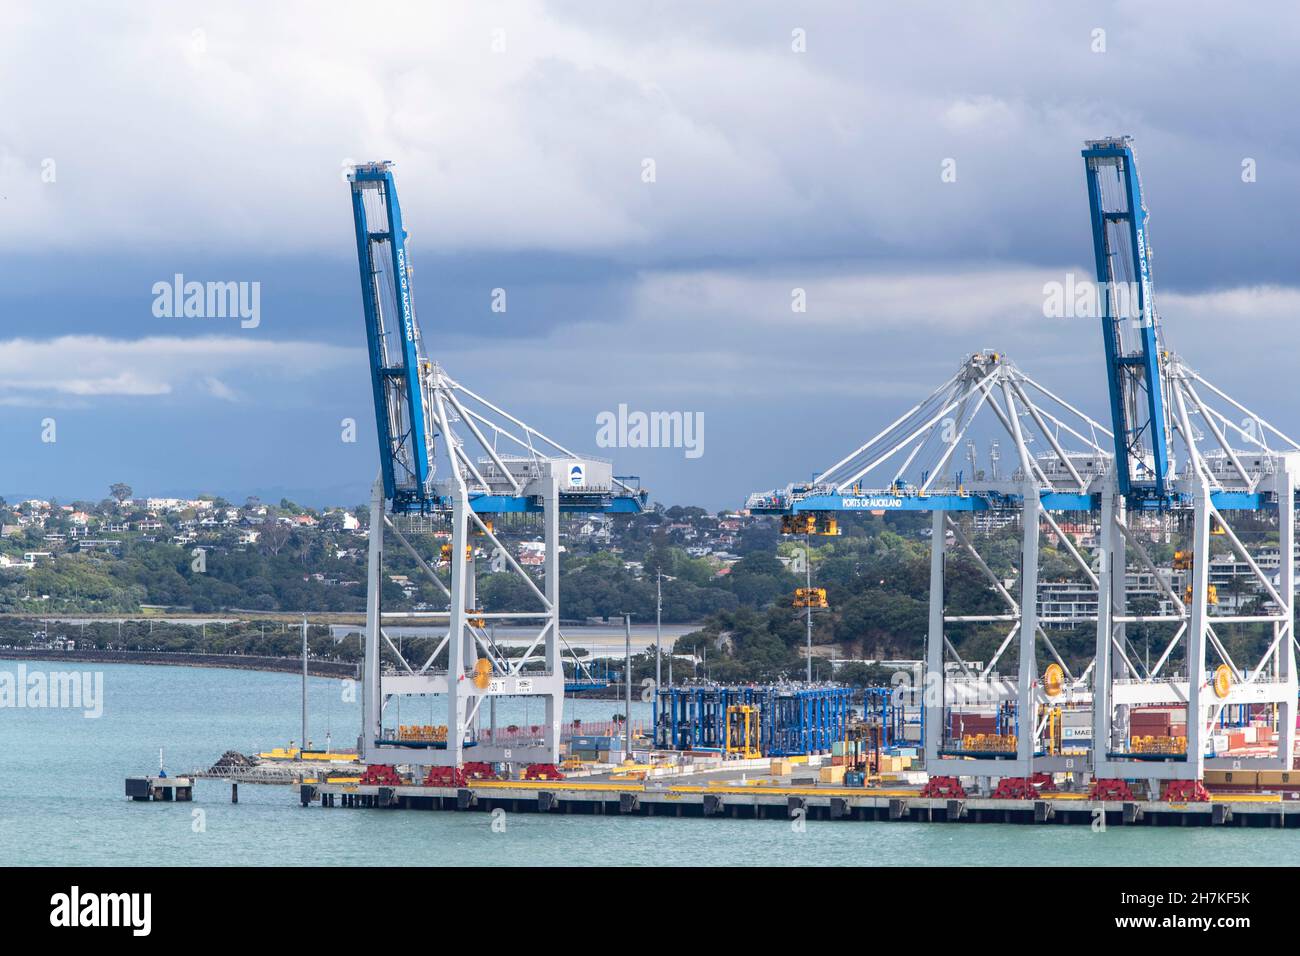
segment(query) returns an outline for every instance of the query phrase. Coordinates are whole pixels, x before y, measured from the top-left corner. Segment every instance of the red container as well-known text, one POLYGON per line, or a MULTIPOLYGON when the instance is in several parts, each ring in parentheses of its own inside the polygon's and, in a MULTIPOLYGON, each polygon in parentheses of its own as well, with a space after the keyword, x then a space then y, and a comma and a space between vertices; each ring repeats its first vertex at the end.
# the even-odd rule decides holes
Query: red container
POLYGON ((997 718, 991 715, 967 714, 956 713, 951 715, 951 737, 959 738, 965 735, 982 734, 993 734, 997 732, 997 718))
POLYGON ((1154 736, 1169 736, 1173 723, 1168 712, 1137 711, 1130 715, 1130 730, 1132 735, 1139 736, 1149 735, 1154 736))

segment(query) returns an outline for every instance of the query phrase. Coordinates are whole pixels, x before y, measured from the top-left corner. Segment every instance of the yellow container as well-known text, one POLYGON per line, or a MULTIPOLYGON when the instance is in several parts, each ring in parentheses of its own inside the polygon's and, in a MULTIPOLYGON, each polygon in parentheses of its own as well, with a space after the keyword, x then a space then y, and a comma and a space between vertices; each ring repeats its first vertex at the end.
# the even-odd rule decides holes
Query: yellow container
POLYGON ((844 766, 822 766, 819 771, 819 782, 825 784, 831 784, 838 785, 843 783, 845 768, 844 766))
POLYGON ((1272 787, 1283 786, 1293 786, 1300 785, 1300 772, 1276 770, 1257 771, 1258 782, 1259 786, 1268 786, 1272 787))
MULTIPOLYGON (((1244 771, 1234 770, 1232 771, 1220 771, 1223 775, 1223 779, 1219 782, 1236 786, 1258 786, 1259 782, 1260 772, 1256 771, 1244 771)), ((1207 782, 1209 772, 1207 772, 1207 782)))

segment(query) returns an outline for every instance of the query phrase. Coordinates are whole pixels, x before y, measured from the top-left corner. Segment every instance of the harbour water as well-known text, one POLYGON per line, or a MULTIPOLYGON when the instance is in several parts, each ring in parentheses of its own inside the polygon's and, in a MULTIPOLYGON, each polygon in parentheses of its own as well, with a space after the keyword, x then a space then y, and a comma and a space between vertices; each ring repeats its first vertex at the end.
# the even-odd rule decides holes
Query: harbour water
MULTIPOLYGON (((4 707, 0 720, 0 864, 209 865, 267 864, 336 865, 971 865, 1290 865, 1300 850, 1297 831, 1202 828, 1112 827, 1102 833, 1083 827, 808 821, 801 829, 787 821, 511 814, 493 823, 492 814, 303 808, 286 787, 243 785, 238 805, 231 805, 228 784, 199 780, 193 804, 133 803, 122 795, 125 776, 154 772, 163 746, 169 773, 180 773, 212 764, 227 748, 253 753, 299 737, 300 678, 290 674, 143 665, 103 665, 103 716, 87 720, 79 709, 4 707)), ((310 736, 319 747, 328 731, 339 748, 355 741, 359 706, 344 702, 339 681, 313 678, 309 683, 310 736)), ((568 701, 566 719, 604 720, 623 709, 617 700, 568 701)), ((535 715, 501 713, 501 719, 521 722, 535 715)), ((16 674, 21 662, 3 661, 0 670, 16 674)), ((85 671, 92 665, 66 663, 58 670, 85 671)), ((648 707, 636 703, 633 719, 648 717, 648 707)), ((403 721, 426 722, 430 715, 403 714, 403 721)), ((55 666, 29 663, 31 671, 55 666)))

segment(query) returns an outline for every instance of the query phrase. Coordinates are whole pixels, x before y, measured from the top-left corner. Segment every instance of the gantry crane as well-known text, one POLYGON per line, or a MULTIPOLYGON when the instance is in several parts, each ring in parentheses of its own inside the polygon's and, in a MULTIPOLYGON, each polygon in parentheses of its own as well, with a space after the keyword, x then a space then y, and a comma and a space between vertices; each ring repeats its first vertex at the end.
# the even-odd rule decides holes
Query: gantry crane
POLYGON ((1172 796, 1197 794, 1204 767, 1233 767, 1236 758, 1206 755, 1209 734, 1228 705, 1254 703, 1276 706, 1278 737, 1272 754, 1251 764, 1262 769, 1290 768, 1296 710, 1294 607, 1295 488, 1300 470, 1300 445, 1194 371, 1165 346, 1155 305, 1147 213, 1129 137, 1090 141, 1084 150, 1113 428, 1108 429, 1027 376, 996 351, 970 355, 953 378, 814 480, 748 496, 751 513, 781 515, 787 533, 814 526, 815 518, 843 511, 931 511, 930 609, 925 676, 926 764, 931 775, 1030 777, 1033 772, 1090 771, 1105 793, 1128 792, 1124 780, 1172 781, 1172 796), (1050 529, 1098 597, 1094 616, 1049 614, 1039 609, 1037 573, 1040 532, 1050 529), (955 515, 1017 511, 1022 532, 1018 595, 998 580, 955 515), (973 559, 1008 612, 974 618, 949 613, 943 600, 947 535, 973 559), (1263 613, 1247 614, 1221 607, 1211 615, 1215 594, 1209 579, 1211 534, 1222 535, 1266 600, 1263 613), (1158 568, 1132 519, 1140 515, 1190 518, 1193 541, 1178 559, 1190 581, 1190 594, 1173 589, 1170 570, 1158 568), (969 702, 1014 704, 1014 733, 994 735, 1013 744, 987 753, 972 753, 949 719, 969 702), (1134 708, 1163 705, 1187 708, 1186 743, 1180 753, 1138 750, 1126 730, 1134 708), (1237 536, 1223 512, 1276 512, 1280 556, 1276 576, 1270 576, 1237 536), (972 620, 1008 622, 1010 630, 990 661, 975 669, 960 658, 944 626, 972 620), (1064 705, 1093 707, 1093 750, 1085 759, 1052 746, 1052 716, 1064 705), (1096 625, 1096 657, 1076 676, 1056 652, 1043 625, 1096 625), (1242 623, 1271 625, 1272 637, 1258 662, 1234 662, 1215 626, 1242 623), (995 440, 982 470, 972 440, 982 408, 1011 442, 1015 471, 1003 477, 995 440), (1134 652, 1125 627, 1136 622, 1170 624, 1173 636, 1150 668, 1134 652), (1162 613, 1137 615, 1128 608, 1129 556, 1163 594, 1162 613), (1100 522, 1100 555, 1084 556, 1052 515, 1070 512, 1100 522), (1016 679, 991 681, 996 663, 1018 637, 1016 679), (1055 661, 1051 681, 1037 669, 1040 641, 1055 661), (971 450, 969 472, 958 471, 955 452, 964 439, 971 450), (1174 650, 1185 643, 1184 673, 1171 675, 1174 650), (1212 674, 1206 667, 1207 648, 1220 658, 1212 674))
POLYGON ((1094 704, 1094 774, 1097 778, 1167 780, 1198 784, 1206 766, 1231 768, 1240 761, 1230 757, 1207 757, 1208 737, 1225 706, 1248 703, 1278 705, 1278 735, 1272 757, 1251 760, 1251 767, 1290 769, 1297 693, 1293 634, 1295 487, 1300 468, 1300 446, 1194 371, 1166 346, 1154 297, 1148 217, 1130 136, 1088 141, 1083 148, 1114 437, 1115 468, 1101 495, 1100 592, 1111 597, 1099 603, 1094 704), (1131 651, 1125 626, 1138 619, 1129 612, 1126 586, 1129 551, 1167 593, 1169 613, 1141 618, 1144 623, 1167 622, 1173 635, 1150 671, 1131 651), (1210 614, 1218 594, 1208 579, 1211 535, 1222 535, 1267 600, 1264 614, 1245 615, 1231 610, 1210 614), (1176 553, 1172 570, 1185 572, 1191 581, 1184 595, 1175 593, 1130 525, 1132 515, 1159 512, 1190 525, 1190 547, 1176 553), (1127 723, 1132 710, 1145 705, 1179 705, 1187 710, 1185 751, 1156 756, 1135 752, 1127 723), (1278 523, 1279 559, 1276 577, 1265 573, 1234 531, 1223 512, 1273 512, 1278 523), (1273 634, 1262 657, 1252 665, 1234 661, 1215 627, 1233 623, 1271 624, 1273 634), (1169 675, 1165 669, 1180 640, 1185 648, 1183 674, 1169 675), (1220 661, 1212 675, 1205 659, 1211 649, 1220 661), (1179 470, 1175 447, 1180 445, 1186 463, 1179 470))
POLYGON ((1050 700, 1043 690, 1039 665, 1040 647, 1065 675, 1056 705, 1082 695, 1088 673, 1072 674, 1042 625, 1055 623, 1039 613, 1038 599, 1040 528, 1051 528, 1080 570, 1096 586, 1096 573, 1059 525, 1053 513, 1092 512, 1102 479, 1110 470, 1109 430, 1023 372, 1001 352, 985 351, 969 355, 948 380, 865 443, 808 482, 749 495, 746 504, 751 513, 780 515, 786 533, 801 533, 828 523, 838 512, 931 512, 929 614, 923 689, 926 767, 931 775, 1030 778, 1035 771, 1083 772, 1083 760, 1045 753, 1048 727, 1038 725, 1037 715, 1050 700), (945 605, 946 554, 955 548, 969 555, 1004 607, 1002 614, 959 614, 945 605), (971 527, 983 516, 1021 525, 1021 555, 1018 587, 1008 587, 980 553, 971 527), (963 660, 947 633, 954 625, 997 624, 1007 631, 990 660, 977 664, 963 660), (1017 725, 998 737, 1010 746, 972 748, 959 718, 965 711, 990 709, 1011 714, 1017 725), (1015 678, 995 677, 1000 661, 1015 656, 1015 678), (1014 464, 1005 474, 1000 468, 1001 442, 1009 442, 1014 464), (956 452, 965 441, 970 460, 962 465, 956 452), (985 461, 976 451, 976 440, 989 450, 985 461))
POLYGON ((559 516, 561 512, 635 513, 643 509, 647 496, 634 479, 614 476, 610 461, 576 454, 457 381, 427 355, 415 309, 410 253, 390 162, 355 165, 349 174, 380 456, 380 472, 373 486, 370 517, 361 755, 370 764, 408 764, 415 767, 459 768, 470 750, 477 763, 555 764, 558 754, 564 685, 559 608, 559 516), (387 532, 448 598, 446 611, 389 612, 380 601, 387 532), (541 514, 546 550, 540 587, 498 537, 493 514, 541 514), (491 554, 496 569, 518 575, 531 599, 528 607, 488 612, 478 607, 476 566, 478 549, 491 554), (412 734, 397 724, 395 699, 442 697, 446 699, 446 732, 412 734), (506 697, 541 698, 545 720, 506 732, 496 725, 496 701, 506 697), (407 661, 387 632, 394 625, 433 626, 439 641, 423 663, 407 661), (414 521, 421 532, 433 529, 449 537, 448 582, 436 571, 437 557, 422 555, 409 536, 414 521), (487 625, 502 622, 530 626, 531 642, 521 657, 506 654, 495 642, 487 625), (480 730, 482 704, 488 703, 490 727, 480 730))

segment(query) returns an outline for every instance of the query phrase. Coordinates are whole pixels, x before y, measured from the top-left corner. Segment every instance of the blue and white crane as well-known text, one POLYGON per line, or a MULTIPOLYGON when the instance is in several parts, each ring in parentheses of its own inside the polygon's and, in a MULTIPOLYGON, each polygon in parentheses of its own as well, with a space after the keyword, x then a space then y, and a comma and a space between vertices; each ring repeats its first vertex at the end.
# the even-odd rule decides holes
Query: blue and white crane
POLYGON ((1154 300, 1147 229, 1148 212, 1143 202, 1140 180, 1129 136, 1087 142, 1083 155, 1085 162, 1114 438, 1116 475, 1121 493, 1134 502, 1144 500, 1164 504, 1167 494, 1170 469, 1170 421, 1158 315, 1154 300))
POLYGON ((428 510, 431 499, 433 437, 424 403, 422 369, 426 366, 410 283, 411 270, 406 237, 390 162, 359 165, 351 173, 353 209, 367 340, 385 496, 395 511, 428 510))
POLYGON ((1089 140, 1083 149, 1114 440, 1115 467, 1100 493, 1099 578, 1099 598, 1093 704, 1093 775, 1108 780, 1143 778, 1196 784, 1207 767, 1232 767, 1232 761, 1212 750, 1213 727, 1226 707, 1248 703, 1276 704, 1280 730, 1273 756, 1250 762, 1258 769, 1290 769, 1297 691, 1293 630, 1295 489, 1300 470, 1300 445, 1202 377, 1167 346, 1154 299, 1148 219, 1131 136, 1089 140), (1135 753, 1129 715, 1137 709, 1172 705, 1186 708, 1186 745, 1161 754, 1135 753), (1211 533, 1223 537, 1233 553, 1233 564, 1249 584, 1232 590, 1258 593, 1265 601, 1257 614, 1238 607, 1216 608, 1216 588, 1210 583, 1211 533), (1276 521, 1279 543, 1277 572, 1269 575, 1232 528, 1231 512, 1254 512, 1257 520, 1276 521), (1183 541, 1174 567, 1158 568, 1135 525, 1146 511, 1183 541), (1272 625, 1273 635, 1259 661, 1235 661, 1221 630, 1234 625, 1272 625), (1128 623, 1168 627, 1168 640, 1153 665, 1138 659, 1126 636, 1128 623), (1129 606, 1128 582, 1142 575, 1166 593, 1162 612, 1135 617, 1129 606), (1188 581, 1181 594, 1170 583, 1183 577, 1188 581))
POLYGON ((632 478, 616 477, 609 461, 575 453, 456 380, 428 356, 415 311, 410 250, 390 162, 355 165, 349 174, 380 457, 380 473, 373 486, 370 523, 362 754, 367 763, 459 768, 471 747, 475 762, 554 764, 558 755, 565 678, 561 648, 567 646, 559 627, 559 517, 562 512, 634 513, 643 509, 647 497, 632 478), (381 606, 385 535, 390 535, 447 598, 446 610, 395 611, 381 606), (545 546, 539 583, 499 537, 492 516, 533 513, 540 516, 545 546), (476 568, 480 553, 491 560, 493 570, 517 575, 523 597, 518 608, 487 611, 478 606, 476 568), (437 724, 400 724, 400 700, 413 697, 446 699, 446 734, 427 732, 437 724), (411 663, 399 650, 392 628, 431 628, 437 643, 423 663, 411 663), (540 699, 542 713, 503 730, 497 723, 497 702, 504 698, 540 699), (522 633, 523 653, 507 652, 494 638, 498 623, 522 633), (438 555, 422 554, 412 541, 413 531, 447 540, 438 555))
POLYGON ((992 350, 969 355, 952 378, 849 454, 808 480, 748 496, 752 513, 780 515, 787 533, 816 533, 834 527, 829 516, 844 512, 931 511, 929 622, 926 645, 925 754, 930 774, 1001 777, 1086 770, 1099 780, 1177 781, 1178 793, 1190 792, 1206 768, 1232 765, 1211 751, 1213 729, 1226 707, 1248 703, 1276 705, 1278 737, 1271 755, 1251 765, 1266 769, 1289 767, 1295 725, 1297 685, 1293 625, 1295 577, 1295 491, 1300 472, 1300 445, 1187 365, 1164 341, 1153 292, 1148 219, 1130 137, 1091 140, 1084 149, 1111 415, 1107 429, 992 350), (1014 702, 1019 727, 1013 746, 998 753, 975 753, 951 728, 950 717, 967 705, 985 706, 1014 702), (1006 608, 1002 614, 955 615, 945 602, 946 550, 963 550, 1006 608), (1186 707, 1186 745, 1180 752, 1140 752, 1132 745, 1129 717, 1136 708, 1186 707), (1043 752, 1044 713, 1063 704, 1093 709, 1093 749, 1083 758, 1043 752), (1221 538, 1235 558, 1231 567, 1262 607, 1215 607, 1210 584, 1211 533, 1221 538), (1019 581, 1011 588, 978 553, 976 531, 1006 526, 1007 519, 1020 526, 1019 581), (1041 533, 1050 533, 1078 570, 1069 602, 1047 601, 1037 579, 1041 533), (1235 533, 1227 514, 1243 510, 1277 522, 1278 551, 1276 572, 1235 533), (1004 623, 1007 634, 986 662, 965 661, 949 635, 954 625, 1004 623), (1074 674, 1052 644, 1048 631, 1096 625, 1096 657, 1074 674), (1256 661, 1234 660, 1222 629, 1239 625, 1269 626, 1273 634, 1256 661), (1168 626, 1167 641, 1154 660, 1142 660, 1128 639, 1128 625, 1168 626), (1152 555, 1151 538, 1187 532, 1182 567, 1160 566, 1152 555), (1037 660, 1044 647, 1064 674, 1050 697, 1037 660), (1099 528, 1097 553, 1089 554, 1072 536, 1095 521, 1099 528), (1137 580, 1160 609, 1132 609, 1129 588, 1137 580), (997 666, 1011 646, 1018 648, 1014 676, 999 679, 997 666), (1061 515, 1072 515, 1073 531, 1062 527, 1061 515))
POLYGON ((847 512, 929 511, 930 579, 924 694, 925 762, 931 776, 1030 777, 1035 771, 1068 770, 1061 756, 1044 753, 1048 727, 1037 718, 1044 699, 1040 677, 1040 652, 1062 670, 1065 699, 1073 700, 1085 685, 1086 673, 1073 674, 1046 629, 1079 624, 1078 614, 1039 607, 1040 525, 1054 533, 1080 575, 1095 583, 1097 574, 1062 526, 1061 514, 1090 514, 1096 506, 1096 495, 1110 468, 1110 431, 995 351, 983 351, 967 355, 953 376, 861 445, 809 480, 749 495, 746 504, 751 513, 780 515, 786 532, 817 534, 833 528, 829 517, 847 512), (955 551, 963 553, 1001 603, 996 613, 968 614, 948 606, 946 585, 955 551), (974 748, 959 730, 961 713, 1009 706, 1020 728, 997 747, 974 748), (1021 554, 1018 579, 1013 583, 998 575, 980 550, 981 531, 1020 526, 1021 554), (973 626, 998 626, 1003 637, 986 661, 965 661, 955 645, 953 630, 973 626), (1012 668, 1009 677, 1000 677, 999 668, 1012 668))

